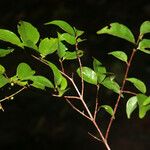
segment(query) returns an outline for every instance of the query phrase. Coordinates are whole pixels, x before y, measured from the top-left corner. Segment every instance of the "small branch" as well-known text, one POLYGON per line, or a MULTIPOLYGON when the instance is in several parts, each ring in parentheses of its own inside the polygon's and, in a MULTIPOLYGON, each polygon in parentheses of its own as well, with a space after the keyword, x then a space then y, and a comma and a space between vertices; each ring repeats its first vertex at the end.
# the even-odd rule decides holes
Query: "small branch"
POLYGON ((135 54, 137 50, 135 49, 133 49, 132 53, 129 60, 127 64, 127 68, 126 69, 124 78, 122 84, 119 95, 118 96, 114 109, 114 112, 109 122, 105 136, 106 141, 107 140, 109 135, 110 129, 113 122, 114 118, 115 115, 120 101, 122 93, 123 93, 124 85, 125 87, 126 80, 128 76, 128 74, 130 67, 132 61, 135 54))
POLYGON ((62 72, 66 73, 65 72, 65 71, 62 60, 60 58, 59 60, 61 67, 62 72))
POLYGON ((88 133, 89 135, 95 139, 102 142, 103 141, 89 132, 88 133))
POLYGON ((98 97, 99 89, 99 85, 97 85, 96 96, 95 108, 94 113, 94 120, 96 120, 96 117, 98 109, 98 104, 99 106, 98 101, 98 97))
POLYGON ((136 95, 138 94, 130 91, 123 90, 122 92, 125 93, 133 95, 137 96, 136 95))
POLYGON ((76 38, 76 42, 75 47, 78 60, 81 74, 81 83, 82 85, 81 90, 81 94, 83 98, 84 92, 84 82, 83 77, 82 64, 81 60, 77 53, 78 49, 78 45, 77 36, 76 38))
POLYGON ((80 100, 80 97, 74 96, 64 96, 65 99, 76 99, 80 100))
POLYGON ((91 118, 89 117, 77 108, 67 99, 66 98, 67 103, 75 110, 79 113, 86 118, 91 121, 91 118))
POLYGON ((28 88, 24 86, 23 88, 22 88, 16 92, 12 94, 11 95, 4 98, 0 100, 0 103, 6 100, 10 99, 21 92, 25 89, 28 88))

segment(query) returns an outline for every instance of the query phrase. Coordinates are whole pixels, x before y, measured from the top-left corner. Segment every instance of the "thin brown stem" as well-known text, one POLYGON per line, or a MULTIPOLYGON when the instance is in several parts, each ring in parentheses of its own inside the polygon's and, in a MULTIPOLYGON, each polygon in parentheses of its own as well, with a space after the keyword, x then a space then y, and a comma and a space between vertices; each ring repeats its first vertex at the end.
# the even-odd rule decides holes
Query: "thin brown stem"
POLYGON ((137 95, 138 94, 130 91, 124 90, 121 92, 133 95, 137 95))
POLYGON ((25 86, 16 92, 0 100, 0 103, 6 100, 10 99, 21 92, 28 87, 25 86))
POLYGON ((84 82, 83 77, 82 64, 81 60, 77 53, 78 49, 78 45, 77 36, 76 38, 76 42, 75 47, 78 60, 80 69, 81 77, 81 85, 82 83, 81 92, 82 97, 84 94, 84 82))
POLYGON ((64 96, 64 98, 71 99, 81 100, 80 99, 80 97, 74 96, 64 96))
POLYGON ((96 96, 95 105, 94 116, 94 120, 96 120, 96 117, 98 109, 98 104, 99 106, 98 99, 99 87, 99 85, 97 85, 96 96))
POLYGON ((60 62, 62 72, 65 72, 64 65, 63 67, 63 62, 60 58, 59 62, 60 62))
POLYGON ((114 109, 113 114, 109 122, 105 136, 106 141, 107 140, 109 135, 110 129, 112 125, 114 118, 115 115, 121 98, 121 96, 123 92, 127 77, 128 77, 128 73, 131 65, 131 63, 135 54, 137 50, 135 49, 133 49, 132 53, 128 62, 127 65, 124 78, 122 84, 119 95, 118 96, 114 109))

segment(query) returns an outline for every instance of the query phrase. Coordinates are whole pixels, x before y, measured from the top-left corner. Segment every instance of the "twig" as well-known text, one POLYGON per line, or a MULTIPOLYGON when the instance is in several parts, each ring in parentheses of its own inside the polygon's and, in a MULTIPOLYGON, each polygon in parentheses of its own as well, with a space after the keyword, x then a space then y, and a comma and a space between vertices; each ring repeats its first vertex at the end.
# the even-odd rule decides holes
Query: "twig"
POLYGON ((0 103, 6 100, 11 99, 11 97, 13 97, 24 90, 24 89, 28 88, 25 86, 16 92, 0 100, 0 103))
POLYGON ((89 117, 84 113, 77 108, 66 98, 67 103, 75 110, 83 116, 87 118, 87 119, 91 121, 91 118, 89 117))
POLYGON ((89 132, 88 133, 89 135, 95 139, 102 142, 103 141, 89 132))
POLYGON ((109 122, 107 130, 105 135, 105 139, 107 140, 109 135, 110 129, 113 122, 114 118, 115 115, 120 101, 122 93, 123 93, 123 91, 126 81, 130 67, 132 61, 135 54, 137 50, 135 49, 133 49, 132 53, 129 60, 127 64, 127 68, 126 69, 124 78, 122 84, 119 95, 118 96, 114 109, 113 114, 109 122))
POLYGON ((65 100, 66 98, 69 99, 76 99, 80 100, 80 97, 74 96, 64 96, 65 100))
POLYGON ((96 120, 96 118, 98 107, 99 103, 98 105, 98 97, 99 89, 99 85, 97 85, 96 96, 95 108, 94 113, 94 120, 96 120))
POLYGON ((137 95, 138 94, 130 91, 123 90, 122 92, 125 93, 133 95, 137 95))

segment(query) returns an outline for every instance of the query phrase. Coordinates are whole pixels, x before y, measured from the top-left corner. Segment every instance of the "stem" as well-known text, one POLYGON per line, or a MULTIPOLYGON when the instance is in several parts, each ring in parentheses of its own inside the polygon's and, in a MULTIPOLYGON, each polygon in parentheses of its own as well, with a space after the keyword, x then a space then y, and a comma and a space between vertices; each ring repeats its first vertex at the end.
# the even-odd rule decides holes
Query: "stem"
POLYGON ((138 94, 130 91, 123 90, 122 92, 125 93, 133 95, 137 95, 138 94))
POLYGON ((25 89, 28 88, 24 86, 24 87, 19 90, 16 92, 0 100, 0 103, 11 98, 12 97, 13 97, 21 92, 25 89))
POLYGON ((135 54, 137 50, 135 49, 133 49, 132 53, 129 60, 127 64, 127 68, 126 69, 124 78, 122 84, 119 95, 118 97, 115 105, 113 114, 109 122, 105 137, 106 141, 107 140, 109 135, 110 129, 112 125, 114 118, 115 115, 120 101, 121 97, 121 96, 123 92, 127 77, 128 77, 128 73, 131 65, 131 63, 135 54))

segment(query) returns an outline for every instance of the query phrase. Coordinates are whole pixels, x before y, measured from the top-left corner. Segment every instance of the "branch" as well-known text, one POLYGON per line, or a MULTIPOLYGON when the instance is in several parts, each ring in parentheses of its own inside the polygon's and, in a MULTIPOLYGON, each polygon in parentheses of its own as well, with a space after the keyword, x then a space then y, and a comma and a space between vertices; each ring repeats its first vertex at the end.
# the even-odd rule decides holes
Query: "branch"
POLYGON ((10 99, 21 92, 28 87, 25 86, 16 92, 0 100, 0 103, 6 100, 10 99))
POLYGON ((120 101, 121 97, 121 96, 123 92, 127 77, 128 77, 128 73, 131 65, 131 63, 135 54, 137 50, 135 49, 133 49, 132 53, 129 60, 127 64, 127 68, 126 69, 124 78, 122 84, 119 95, 118 96, 114 109, 113 114, 109 122, 105 136, 106 141, 107 140, 109 135, 110 129, 113 122, 114 118, 115 115, 120 101))
POLYGON ((138 94, 130 91, 123 90, 122 92, 125 93, 133 95, 137 96, 136 95, 138 94))

